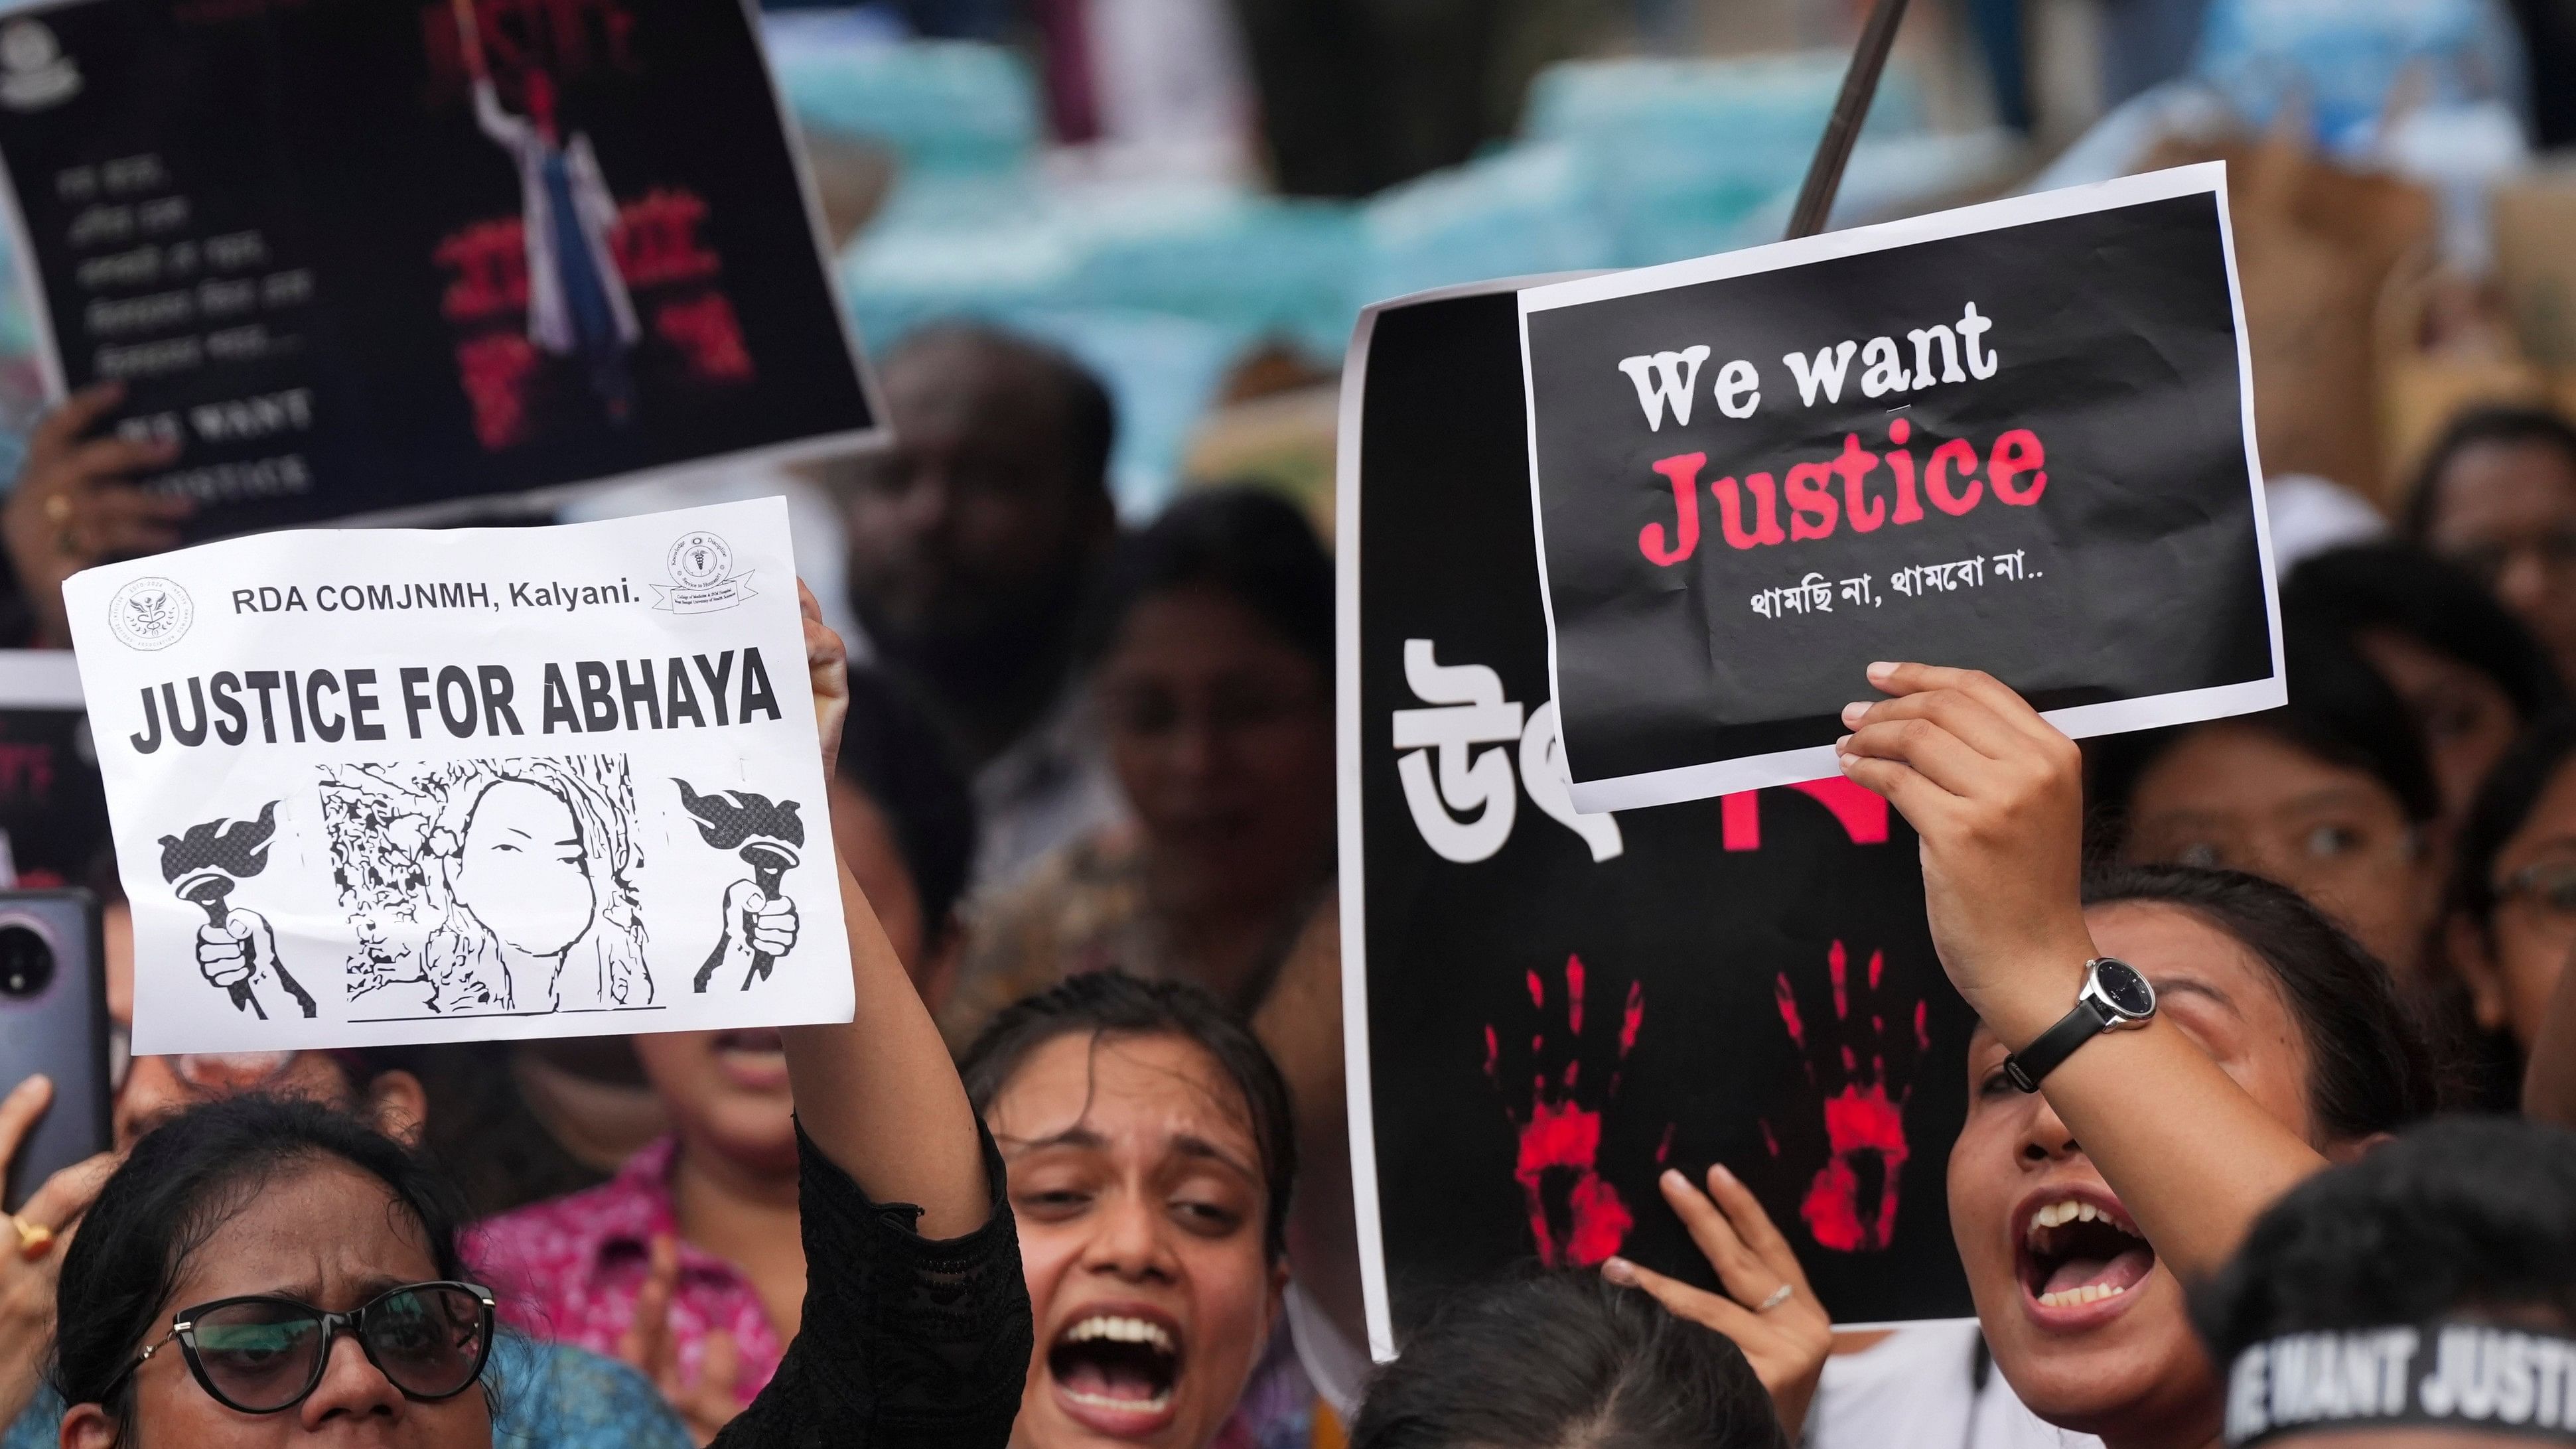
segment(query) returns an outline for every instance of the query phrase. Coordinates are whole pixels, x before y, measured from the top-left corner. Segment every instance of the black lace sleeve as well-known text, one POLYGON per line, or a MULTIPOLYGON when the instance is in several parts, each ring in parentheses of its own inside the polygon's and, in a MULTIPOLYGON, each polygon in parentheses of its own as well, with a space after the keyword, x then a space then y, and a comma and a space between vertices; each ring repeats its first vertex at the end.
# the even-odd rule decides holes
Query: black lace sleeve
POLYGON ((808 1277, 802 1328, 766 1389, 713 1441, 717 1449, 869 1449, 1005 1449, 1018 1410, 1033 1344, 1031 1312, 999 1155, 988 1134, 981 1141, 992 1204, 986 1224, 965 1237, 935 1243, 916 1234, 917 1206, 871 1203, 850 1178, 821 1154, 799 1127, 800 1201, 808 1277))

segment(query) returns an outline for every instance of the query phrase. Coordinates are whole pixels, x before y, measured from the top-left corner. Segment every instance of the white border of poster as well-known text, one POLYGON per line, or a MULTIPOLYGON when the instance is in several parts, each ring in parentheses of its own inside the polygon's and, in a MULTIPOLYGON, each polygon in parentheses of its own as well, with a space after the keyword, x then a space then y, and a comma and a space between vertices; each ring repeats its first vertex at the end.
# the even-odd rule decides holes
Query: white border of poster
MULTIPOLYGON (((838 269, 801 129, 789 108, 768 53, 755 0, 738 0, 793 166, 815 253, 872 424, 868 427, 727 452, 516 492, 481 494, 371 512, 318 517, 282 527, 414 526, 527 516, 615 486, 681 479, 724 468, 790 464, 878 450, 890 445, 893 437, 876 373, 863 347, 838 269)), ((0 222, 5 222, 19 293, 37 337, 36 356, 48 408, 67 396, 65 375, 33 247, 4 155, 0 157, 0 222)), ((0 0, 1 20, 115 0, 0 0)))
POLYGON ((1337 416, 1335 566, 1336 614, 1336 774, 1345 1085, 1357 1240, 1371 1356, 1381 1364, 1396 1356, 1378 1196, 1366 978, 1365 837, 1362 790, 1360 574, 1361 421, 1370 345, 1377 320, 1386 311, 1434 301, 1515 291, 1563 278, 1567 273, 1447 286, 1378 302, 1363 308, 1346 351, 1337 416))
MULTIPOLYGON (((2266 679, 2051 710, 2043 716, 2074 738, 2190 723, 2279 707, 2286 702, 2281 616, 2274 579, 2274 554, 2256 439, 2250 352, 2222 162, 2208 162, 1782 242, 1686 261, 1577 279, 1522 286, 1519 298, 1525 397, 1533 389, 1528 361, 1528 318, 1533 313, 1788 268, 1921 243, 2191 195, 2215 195, 2236 337, 2242 432, 2272 649, 2272 674, 2266 679)), ((1831 744, 1569 784, 1575 808, 1586 813, 1634 809, 1829 777, 1840 773, 1831 744)), ((1538 442, 1534 407, 1530 416, 1531 503, 1540 562, 1541 597, 1547 620, 1550 688, 1561 699, 1555 614, 1548 587, 1545 530, 1537 488, 1538 442)))
POLYGON ((82 710, 86 707, 75 656, 71 650, 0 649, 0 710, 82 710))

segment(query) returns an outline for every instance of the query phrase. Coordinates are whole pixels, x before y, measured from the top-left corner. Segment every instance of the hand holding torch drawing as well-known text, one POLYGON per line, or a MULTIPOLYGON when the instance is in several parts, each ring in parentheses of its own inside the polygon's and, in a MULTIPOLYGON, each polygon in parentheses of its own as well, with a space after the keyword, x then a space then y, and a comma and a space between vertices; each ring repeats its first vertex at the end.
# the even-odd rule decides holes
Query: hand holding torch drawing
POLYGON ((799 863, 805 838, 797 801, 772 802, 765 796, 741 790, 701 795, 676 777, 684 807, 692 814, 704 843, 719 850, 736 850, 754 874, 727 887, 723 908, 724 933, 695 978, 694 990, 704 993, 716 969, 729 960, 746 966, 742 990, 769 976, 775 960, 793 948, 798 926, 795 904, 780 894, 783 872, 799 863))
POLYGON ((162 872, 179 897, 205 910, 208 923, 197 932, 196 954, 200 971, 211 984, 227 989, 236 1008, 269 1019, 253 987, 273 980, 284 987, 309 1019, 316 1014, 315 1003, 280 963, 273 929, 259 913, 227 904, 238 883, 264 871, 277 802, 270 801, 255 821, 216 820, 192 826, 180 836, 162 836, 162 872))

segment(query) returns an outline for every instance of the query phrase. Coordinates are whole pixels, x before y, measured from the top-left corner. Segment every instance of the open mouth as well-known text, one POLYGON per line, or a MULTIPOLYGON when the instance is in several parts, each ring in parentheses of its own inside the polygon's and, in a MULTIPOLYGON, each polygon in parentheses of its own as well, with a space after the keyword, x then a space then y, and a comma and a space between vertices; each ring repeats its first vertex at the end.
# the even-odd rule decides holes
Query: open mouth
POLYGON ((741 1029, 723 1031, 715 1037, 713 1044, 717 1065, 738 1085, 757 1090, 766 1090, 784 1086, 786 1079, 782 1037, 776 1029, 741 1029))
POLYGON ((1156 1428, 1169 1417, 1183 1361, 1182 1339, 1174 1326, 1156 1317, 1097 1311, 1070 1323, 1055 1339, 1047 1354, 1048 1370, 1068 1411, 1097 1429, 1113 1434, 1142 1432, 1156 1428))
POLYGON ((2071 1195, 2046 1200, 2027 1210, 2019 1250, 2020 1279, 2033 1302, 2045 1309, 2075 1309, 2120 1297, 2141 1282, 2155 1265, 2154 1251, 2116 1205, 2071 1195))

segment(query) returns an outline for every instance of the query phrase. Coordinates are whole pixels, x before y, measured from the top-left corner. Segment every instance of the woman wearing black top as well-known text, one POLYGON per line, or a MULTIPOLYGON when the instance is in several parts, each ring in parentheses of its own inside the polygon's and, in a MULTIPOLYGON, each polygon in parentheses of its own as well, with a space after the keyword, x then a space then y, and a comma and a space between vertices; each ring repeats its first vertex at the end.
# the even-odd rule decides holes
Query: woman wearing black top
MULTIPOLYGON (((487 1449, 496 1407, 476 1388, 490 1335, 491 1296, 462 1278, 444 1185, 390 1141, 319 1109, 250 1098, 210 1106, 174 1120, 139 1145, 80 1226, 59 1278, 56 1375, 70 1407, 59 1432, 65 1449, 186 1444, 206 1449, 326 1442, 426 1449, 487 1449)), ((853 1023, 784 1028, 786 1057, 800 1111, 802 1229, 809 1271, 803 1327, 770 1385, 715 1441, 726 1448, 893 1445, 999 1449, 1007 1442, 1032 1348, 1028 1298, 1000 1172, 937 1033, 858 887, 841 871, 858 1006, 853 1023)), ((847 703, 843 649, 804 594, 805 632, 827 774, 847 703)))

